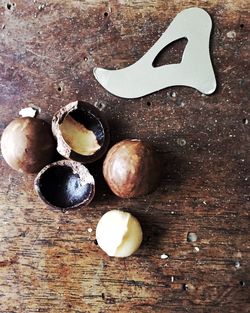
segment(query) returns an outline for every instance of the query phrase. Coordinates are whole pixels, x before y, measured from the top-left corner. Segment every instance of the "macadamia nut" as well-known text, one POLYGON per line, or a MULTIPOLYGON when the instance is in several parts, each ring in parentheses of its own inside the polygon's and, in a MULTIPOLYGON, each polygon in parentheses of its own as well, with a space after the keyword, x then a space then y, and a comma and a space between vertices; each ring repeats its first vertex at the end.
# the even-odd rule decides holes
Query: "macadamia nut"
POLYGON ((52 161, 55 155, 56 147, 55 141, 52 134, 50 125, 44 121, 40 119, 28 117, 21 117, 13 120, 4 130, 1 139, 1 149, 3 157, 9 166, 18 171, 26 173, 37 173, 46 165, 52 161))
POLYGON ((139 247, 142 241, 143 235, 142 230, 140 224, 136 218, 129 213, 117 210, 113 210, 104 214, 99 221, 96 230, 96 238, 99 245, 102 250, 106 252, 109 256, 122 257, 127 257, 133 254, 139 247))
POLYGON ((138 139, 128 139, 119 142, 112 147, 107 154, 103 166, 103 174, 106 181, 112 191, 118 196, 124 198, 128 198, 142 196, 154 191, 159 184, 159 179, 161 171, 160 168, 160 162, 159 157, 152 147, 148 144, 138 139))

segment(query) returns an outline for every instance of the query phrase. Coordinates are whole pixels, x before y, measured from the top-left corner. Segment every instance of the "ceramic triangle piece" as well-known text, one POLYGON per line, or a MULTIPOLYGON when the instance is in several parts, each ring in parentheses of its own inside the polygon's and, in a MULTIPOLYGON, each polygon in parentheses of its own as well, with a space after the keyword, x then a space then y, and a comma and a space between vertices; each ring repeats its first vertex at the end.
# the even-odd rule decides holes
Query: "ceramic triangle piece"
POLYGON ((93 71, 95 77, 102 86, 111 93, 122 98, 138 98, 165 88, 172 86, 186 86, 194 88, 205 94, 210 94, 214 92, 216 88, 216 81, 210 57, 209 48, 209 43, 212 24, 211 18, 205 10, 198 8, 190 8, 182 11, 176 16, 167 29, 153 46, 147 52, 143 57, 133 64, 125 68, 116 70, 109 70, 97 67, 93 71), (153 67, 153 62, 160 51, 171 43, 185 37, 188 41, 183 54, 181 63, 177 64, 168 64, 157 67, 153 67))

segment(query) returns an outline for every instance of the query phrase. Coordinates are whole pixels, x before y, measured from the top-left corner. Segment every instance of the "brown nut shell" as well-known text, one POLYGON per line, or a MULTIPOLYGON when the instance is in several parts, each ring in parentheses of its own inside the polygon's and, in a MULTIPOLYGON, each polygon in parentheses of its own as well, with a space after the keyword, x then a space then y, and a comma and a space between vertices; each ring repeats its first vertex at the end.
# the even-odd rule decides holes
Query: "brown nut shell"
POLYGON ((102 112, 92 105, 83 101, 75 101, 63 107, 58 111, 55 114, 52 120, 52 131, 57 141, 57 150, 63 157, 84 163, 84 164, 93 162, 102 157, 107 150, 110 140, 110 136, 108 124, 102 112))
POLYGON ((43 168, 38 174, 34 183, 35 190, 44 203, 53 208, 62 210, 64 211, 74 209, 80 206, 85 206, 91 202, 95 193, 95 182, 93 177, 85 166, 81 163, 69 160, 62 160, 50 164, 43 168))
POLYGON ((156 188, 159 181, 160 172, 159 169, 159 161, 156 153, 150 145, 140 140, 134 139, 131 140, 127 139, 115 144, 107 153, 103 166, 103 174, 106 181, 112 191, 118 196, 124 198, 136 197, 137 196, 144 195, 152 191, 156 188))
POLYGON ((28 117, 21 117, 15 119, 7 126, 3 132, 1 140, 1 149, 3 157, 10 167, 18 171, 28 173, 37 173, 46 165, 52 161, 56 152, 56 143, 52 134, 50 125, 44 121, 40 119, 28 117))

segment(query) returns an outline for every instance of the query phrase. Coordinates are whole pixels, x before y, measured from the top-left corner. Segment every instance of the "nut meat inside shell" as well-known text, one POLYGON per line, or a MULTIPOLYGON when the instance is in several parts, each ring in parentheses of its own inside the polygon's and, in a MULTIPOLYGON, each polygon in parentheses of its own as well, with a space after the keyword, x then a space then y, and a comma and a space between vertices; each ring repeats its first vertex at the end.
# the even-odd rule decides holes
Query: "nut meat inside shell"
POLYGON ((60 154, 66 158, 85 163, 90 163, 95 161, 101 157, 106 152, 109 142, 109 130, 107 122, 102 113, 94 106, 86 102, 80 101, 69 103, 69 104, 59 110, 54 116, 52 122, 52 131, 57 140, 57 149, 60 154))

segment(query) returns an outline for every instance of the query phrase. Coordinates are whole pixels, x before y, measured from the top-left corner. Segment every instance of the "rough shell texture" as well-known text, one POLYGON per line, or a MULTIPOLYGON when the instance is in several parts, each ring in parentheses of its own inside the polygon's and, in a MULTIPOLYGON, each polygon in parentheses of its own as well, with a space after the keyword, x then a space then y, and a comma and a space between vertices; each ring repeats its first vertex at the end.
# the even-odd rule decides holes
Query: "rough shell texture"
POLYGON ((6 162, 15 170, 27 173, 35 173, 41 170, 46 165, 53 160, 56 150, 56 144, 51 131, 50 125, 44 121, 39 119, 28 117, 24 117, 22 118, 18 118, 12 121, 5 129, 2 135, 1 142, 1 151, 6 162))
POLYGON ((62 160, 49 164, 39 172, 35 180, 34 186, 37 193, 44 202, 51 207, 58 209, 67 210, 76 208, 80 206, 89 204, 93 199, 95 192, 95 182, 93 177, 85 166, 78 162, 67 160, 62 160))
POLYGON ((104 155, 107 150, 109 143, 110 139, 110 135, 109 128, 107 121, 103 113, 94 106, 86 102, 82 101, 76 101, 70 103, 62 108, 56 112, 52 120, 52 131, 57 141, 57 150, 60 154, 66 158, 81 162, 85 164, 87 163, 91 163, 99 159, 104 155), (90 155, 83 155, 78 153, 72 149, 63 137, 60 127, 66 117, 71 113, 77 110, 84 112, 85 116, 85 121, 89 124, 89 128, 94 132, 100 145, 100 149, 97 150, 94 154, 90 155))
POLYGON ((125 140, 118 143, 110 149, 104 161, 103 170, 104 177, 110 188, 117 196, 125 198, 134 197, 146 194, 154 190, 156 187, 159 180, 159 161, 156 153, 151 146, 146 143, 139 140, 131 139, 133 140, 125 140))

